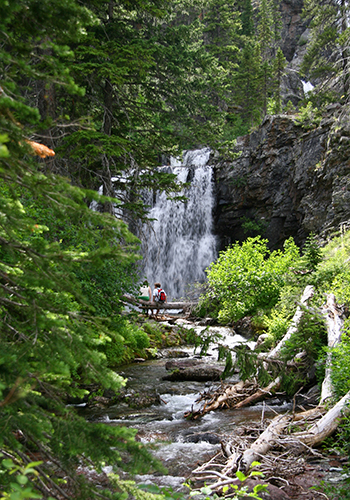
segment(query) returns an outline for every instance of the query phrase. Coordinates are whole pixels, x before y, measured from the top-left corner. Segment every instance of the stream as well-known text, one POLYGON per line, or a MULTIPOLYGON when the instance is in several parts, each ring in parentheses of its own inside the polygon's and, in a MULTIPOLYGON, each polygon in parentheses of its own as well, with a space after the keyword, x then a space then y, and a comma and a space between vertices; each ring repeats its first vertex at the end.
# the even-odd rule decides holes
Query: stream
MULTIPOLYGON (((176 382, 161 380, 167 373, 165 365, 173 356, 178 360, 180 350, 184 358, 194 358, 199 356, 193 347, 181 347, 181 349, 168 349, 160 352, 161 358, 120 367, 117 372, 127 379, 126 389, 130 395, 158 393, 160 403, 146 408, 132 409, 124 402, 105 409, 83 409, 86 419, 101 422, 107 425, 121 425, 138 429, 137 439, 151 446, 153 454, 164 464, 168 471, 167 475, 150 475, 136 476, 135 481, 142 483, 152 483, 161 486, 169 486, 176 491, 187 491, 183 484, 196 466, 208 460, 220 449, 221 439, 235 433, 239 427, 247 423, 260 422, 262 417, 271 418, 278 412, 284 412, 291 406, 276 399, 270 402, 268 406, 263 403, 237 410, 216 411, 207 414, 199 420, 192 421, 184 418, 184 412, 198 407, 196 400, 203 391, 214 390, 220 382, 196 382, 192 381, 176 382)), ((211 327, 212 333, 218 334, 227 345, 250 342, 235 333, 231 328, 211 327)), ((204 361, 211 364, 216 363, 217 352, 212 344, 204 361)), ((224 382, 238 382, 238 375, 235 375, 224 382)))

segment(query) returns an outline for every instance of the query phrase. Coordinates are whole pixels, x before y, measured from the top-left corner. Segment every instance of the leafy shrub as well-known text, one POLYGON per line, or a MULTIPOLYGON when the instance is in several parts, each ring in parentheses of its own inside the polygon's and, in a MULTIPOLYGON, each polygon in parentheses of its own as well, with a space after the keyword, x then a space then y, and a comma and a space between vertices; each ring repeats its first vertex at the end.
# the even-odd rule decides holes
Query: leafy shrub
POLYGON ((106 355, 108 366, 116 366, 116 365, 128 362, 134 358, 136 354, 140 354, 145 349, 149 347, 150 341, 146 332, 141 329, 136 325, 125 319, 121 319, 113 325, 113 328, 110 328, 108 336, 99 336, 99 350, 106 355))
POLYGON ((143 324, 143 329, 148 335, 149 339, 159 345, 163 344, 162 343, 163 337, 163 331, 160 325, 157 323, 153 321, 148 321, 143 324))
MULTIPOLYGON (((327 333, 324 318, 320 315, 305 309, 297 329, 281 349, 281 358, 287 361, 293 359, 298 353, 305 352, 306 356, 300 362, 300 366, 295 368, 294 371, 287 370, 282 375, 282 386, 288 395, 293 395, 299 386, 308 383, 307 376, 309 370, 314 363, 324 359, 324 350, 327 343, 327 333)), ((320 384, 324 377, 324 373, 323 364, 319 362, 316 375, 320 384)))
POLYGON ((331 354, 332 380, 335 394, 339 399, 346 394, 350 389, 350 319, 347 319, 344 324, 344 332, 342 336, 342 341, 339 345, 332 349, 331 354))
POLYGON ((300 108, 298 115, 294 122, 296 125, 300 125, 303 129, 307 129, 314 128, 318 126, 322 118, 321 114, 318 108, 312 106, 312 104, 309 100, 305 106, 300 108))
POLYGON ((346 232, 342 237, 335 238, 322 249, 323 258, 322 262, 318 264, 317 268, 314 274, 314 282, 320 292, 324 294, 329 293, 334 293, 339 303, 350 305, 350 270, 348 265, 350 254, 350 232, 346 232))
POLYGON ((280 340, 281 340, 287 331, 290 323, 290 315, 287 310, 285 306, 281 307, 283 308, 273 309, 270 313, 263 316, 263 321, 266 327, 266 332, 269 336, 271 340, 271 344, 276 344, 280 340))
POLYGON ((318 242, 314 233, 310 233, 310 234, 307 238, 303 248, 303 259, 305 263, 308 268, 314 271, 322 260, 322 253, 318 242))
POLYGON ((260 308, 272 308, 277 302, 282 288, 286 281, 286 275, 290 266, 299 258, 299 251, 292 238, 286 240, 283 251, 278 250, 270 252, 267 246, 267 241, 258 236, 253 238, 249 238, 241 244, 235 243, 226 250, 221 252, 217 260, 207 270, 209 289, 206 295, 206 300, 216 300, 219 304, 218 318, 223 323, 238 320, 246 315, 255 313, 260 308))

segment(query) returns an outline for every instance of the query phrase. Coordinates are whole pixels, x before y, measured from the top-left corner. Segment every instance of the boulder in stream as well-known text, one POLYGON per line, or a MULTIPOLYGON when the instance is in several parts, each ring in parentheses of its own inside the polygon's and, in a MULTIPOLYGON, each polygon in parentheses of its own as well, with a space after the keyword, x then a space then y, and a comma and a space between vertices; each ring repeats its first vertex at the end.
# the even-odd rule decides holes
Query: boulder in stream
POLYGON ((213 381, 219 381, 224 370, 223 367, 210 364, 193 359, 187 359, 185 360, 171 360, 166 363, 166 369, 171 371, 171 373, 162 377, 162 380, 175 381, 196 381, 200 382, 213 381))

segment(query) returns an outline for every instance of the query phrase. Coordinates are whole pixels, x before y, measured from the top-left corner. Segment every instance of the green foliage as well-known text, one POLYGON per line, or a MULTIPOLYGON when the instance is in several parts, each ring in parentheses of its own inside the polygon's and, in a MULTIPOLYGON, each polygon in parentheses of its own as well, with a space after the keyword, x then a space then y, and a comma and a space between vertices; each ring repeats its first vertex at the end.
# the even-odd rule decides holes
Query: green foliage
POLYGON ((263 233, 266 228, 266 222, 260 220, 258 221, 245 217, 243 217, 239 220, 241 220, 244 233, 252 234, 251 233, 259 234, 263 233))
POLYGON ((290 267, 299 257, 298 249, 292 239, 286 240, 283 251, 268 251, 267 241, 257 237, 248 239, 241 244, 236 243, 220 254, 218 259, 207 270, 209 289, 206 295, 208 299, 215 299, 219 304, 220 309, 218 316, 221 322, 226 323, 239 319, 246 315, 255 313, 260 308, 271 308, 277 303, 281 289, 286 281, 286 276, 290 267))
POLYGON ((294 119, 295 124, 300 126, 305 129, 316 128, 319 124, 322 118, 319 109, 313 107, 311 102, 309 100, 306 105, 300 108, 296 118, 294 119))
POLYGON ((330 350, 331 356, 332 380, 333 388, 334 386, 335 395, 338 399, 345 395, 350 389, 350 383, 349 379, 350 371, 350 321, 348 318, 344 324, 342 338, 342 342, 337 346, 330 350))
POLYGON ((263 368, 261 362, 260 364, 258 360, 258 356, 257 352, 251 351, 246 345, 242 344, 235 347, 234 349, 236 358, 235 362, 235 366, 239 368, 240 375, 240 379, 244 381, 252 378, 256 376, 259 372, 259 368, 263 368))
MULTIPOLYGON (((230 484, 223 487, 223 492, 224 498, 228 497, 232 497, 232 493, 235 496, 232 498, 254 498, 257 500, 262 500, 258 493, 265 492, 267 489, 267 485, 259 484, 261 483, 256 484, 251 492, 248 492, 248 487, 243 484, 249 478, 258 476, 263 477, 264 475, 262 472, 254 470, 253 471, 254 467, 261 465, 259 462, 252 462, 252 464, 248 475, 246 475, 240 471, 235 472, 236 478, 240 481, 241 485, 235 483, 234 481, 230 484)), ((213 493, 210 487, 205 486, 197 490, 190 490, 190 497, 198 496, 199 495, 206 500, 212 499, 216 500, 220 498, 216 493, 213 493)), ((186 485, 190 488, 188 484, 186 485)))
POLYGON ((345 467, 343 471, 344 475, 344 479, 337 482, 337 484, 328 483, 324 481, 321 481, 320 485, 312 488, 317 491, 321 491, 325 495, 326 495, 329 500, 350 500, 350 491, 349 487, 350 481, 348 476, 349 472, 345 467))
POLYGON ((322 253, 318 242, 314 233, 310 233, 306 240, 304 245, 302 254, 306 264, 306 267, 314 271, 315 271, 318 265, 322 260, 322 253))
POLYGON ((324 367, 319 363, 324 360, 324 350, 327 343, 327 332, 324 318, 318 313, 314 313, 306 308, 296 330, 292 334, 289 340, 287 340, 281 350, 281 359, 287 360, 293 360, 296 365, 292 371, 289 368, 282 376, 282 386, 289 396, 294 394, 299 387, 307 382, 306 376, 308 371, 313 364, 318 362, 319 365, 317 374, 319 378, 318 382, 321 384, 324 377, 324 367), (302 358, 295 357, 299 353, 305 353, 302 358))
POLYGON ((296 332, 293 333, 290 339, 286 341, 285 346, 282 348, 281 355, 287 359, 292 359, 293 355, 305 351, 308 356, 313 360, 317 360, 318 356, 322 353, 323 349, 327 342, 327 335, 325 321, 320 313, 314 313, 306 308, 302 317, 298 325, 296 332))
MULTIPOLYGON (((117 359, 125 359, 125 352, 142 351, 148 344, 148 336, 121 317, 121 294, 128 290, 134 279, 132 268, 137 260, 138 240, 129 232, 125 223, 113 216, 89 210, 92 200, 102 204, 118 201, 100 197, 95 192, 75 187, 66 178, 59 176, 63 161, 35 158, 27 138, 48 127, 56 117, 55 96, 64 104, 75 95, 77 111, 84 96, 84 89, 74 82, 70 70, 73 55, 66 44, 79 44, 98 19, 79 2, 58 0, 37 2, 21 0, 17 2, 2 2, 0 8, 0 26, 6 40, 0 49, 0 124, 1 130, 0 181, 0 331, 0 447, 19 467, 12 476, 14 480, 3 485, 2 496, 8 498, 35 497, 35 493, 26 489, 26 464, 20 461, 34 451, 45 458, 38 471, 42 487, 48 489, 54 497, 62 497, 59 488, 68 489, 71 496, 93 498, 102 492, 76 474, 77 464, 98 469, 107 461, 117 470, 136 471, 159 465, 142 445, 135 441, 135 430, 87 422, 65 403, 67 397, 83 397, 85 392, 77 383, 96 383, 103 388, 118 391, 125 381, 108 366, 117 359), (114 339, 116 347, 109 360, 102 347, 112 344, 114 339), (67 484, 56 484, 60 477, 67 477, 67 484)), ((39 483, 34 476, 31 487, 34 491, 39 483)), ((119 493, 108 492, 109 497, 119 498, 119 493)), ((47 131, 46 137, 58 135, 47 131)))
POLYGON ((1 483, 3 487, 6 487, 7 491, 0 491, 1 496, 1 500, 23 500, 28 498, 33 499, 37 499, 42 498, 42 495, 36 492, 32 483, 39 474, 35 467, 42 465, 41 461, 27 463, 19 465, 15 464, 12 458, 3 458, 4 454, 0 452, 0 458, 2 458, 0 468, 0 473, 1 483))
POLYGON ((333 238, 322 250, 322 254, 323 260, 318 265, 314 275, 314 281, 320 292, 325 293, 333 293, 336 295, 338 302, 350 306, 350 272, 348 262, 350 251, 350 233, 347 232, 339 237, 333 238))
POLYGON ((285 334, 286 333, 290 323, 290 315, 285 306, 279 307, 276 306, 270 313, 263 316, 263 322, 266 328, 266 332, 269 336, 269 340, 264 342, 265 349, 268 345, 275 345, 278 341, 282 339, 285 334))

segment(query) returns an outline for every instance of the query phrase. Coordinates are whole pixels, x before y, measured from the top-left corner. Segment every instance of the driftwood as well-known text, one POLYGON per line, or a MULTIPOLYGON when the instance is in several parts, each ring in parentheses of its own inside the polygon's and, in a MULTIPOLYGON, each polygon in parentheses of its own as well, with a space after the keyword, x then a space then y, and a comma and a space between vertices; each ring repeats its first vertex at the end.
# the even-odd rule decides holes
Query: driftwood
POLYGON ((260 388, 256 391, 252 395, 247 397, 243 400, 233 406, 234 409, 238 409, 249 405, 260 400, 261 399, 267 396, 272 396, 276 390, 278 390, 280 386, 281 381, 280 377, 277 377, 276 379, 271 382, 268 386, 264 388, 260 388))
MULTIPOLYGON (((326 318, 327 328, 328 347, 331 349, 340 343, 341 339, 343 325, 342 312, 336 304, 334 295, 330 293, 327 297, 327 301, 325 305, 322 309, 322 312, 326 318)), ((333 388, 331 380, 331 352, 328 352, 326 365, 325 376, 322 386, 320 402, 321 404, 333 396, 333 388)))
MULTIPOLYGON (((236 384, 225 389, 224 391, 220 390, 216 391, 209 402, 205 403, 202 409, 185 413, 185 417, 195 419, 209 412, 223 407, 236 408, 242 408, 260 400, 267 396, 271 396, 280 388, 281 378, 277 377, 264 388, 259 388, 257 384, 253 385, 251 381, 243 382, 241 381, 236 384)), ((264 368, 268 370, 268 364, 276 362, 282 348, 292 335, 297 331, 298 325, 304 313, 303 308, 298 305, 290 326, 282 339, 270 353, 266 354, 261 354, 258 358, 263 361, 264 368)), ((301 306, 306 306, 311 297, 313 296, 314 290, 312 286, 307 286, 304 291, 300 300, 301 306)), ((293 361, 290 363, 293 365, 293 361)))
MULTIPOLYGON (((274 362, 278 359, 281 349, 285 344, 297 330, 300 321, 304 312, 302 307, 298 306, 291 322, 291 324, 286 333, 279 343, 266 355, 259 356, 259 358, 263 360, 264 369, 268 369, 268 362, 274 362)), ((260 388, 253 394, 235 405, 234 408, 242 408, 260 400, 268 395, 272 396, 275 391, 279 389, 281 381, 281 377, 276 377, 266 388, 260 388)), ((301 306, 306 306, 314 293, 314 290, 312 286, 308 285, 305 289, 300 300, 301 306)))
POLYGON ((193 307, 198 304, 195 302, 171 302, 161 303, 145 301, 141 299, 137 299, 133 296, 124 294, 122 298, 123 300, 140 308, 143 309, 159 310, 163 309, 176 310, 187 310, 193 307))
POLYGON ((284 416, 279 415, 273 419, 273 420, 267 428, 251 446, 241 454, 234 454, 228 461, 222 472, 225 475, 230 475, 237 470, 248 471, 251 465, 254 461, 259 460, 260 456, 266 454, 276 442, 282 430, 287 426, 290 421, 290 417, 286 415, 284 416))
MULTIPOLYGON (((303 308, 298 305, 295 313, 291 322, 291 324, 283 338, 279 342, 274 349, 269 352, 268 355, 264 356, 264 361, 268 361, 277 357, 278 357, 282 348, 285 344, 298 329, 298 325, 304 313, 303 308)), ((309 284, 305 289, 301 298, 300 302, 302 306, 307 306, 308 302, 312 297, 314 293, 314 288, 309 284)))
MULTIPOLYGON (((199 474, 205 480, 207 485, 214 491, 219 491, 226 485, 235 483, 234 473, 239 470, 247 474, 254 461, 262 462, 267 454, 274 447, 281 447, 285 449, 293 449, 294 453, 303 450, 318 454, 311 447, 317 445, 334 433, 342 417, 350 413, 350 409, 348 405, 350 401, 350 390, 336 405, 327 412, 322 406, 297 414, 277 415, 262 433, 250 446, 243 450, 241 444, 234 447, 226 444, 225 449, 231 454, 225 464, 217 462, 214 471, 213 461, 217 456, 193 471, 194 475, 200 480, 199 474), (307 430, 299 432, 289 432, 295 423, 298 427, 305 426, 307 430), (214 482, 208 483, 211 478, 214 482), (315 422, 310 426, 311 421, 315 422)), ((271 469, 278 460, 275 456, 270 464, 271 469)), ((294 457, 292 463, 296 462, 294 457)))
MULTIPOLYGON (((256 391, 258 385, 253 382, 248 382, 241 381, 231 386, 226 386, 228 387, 221 386, 209 399, 204 405, 202 409, 194 411, 192 410, 185 413, 183 417, 187 418, 196 419, 209 412, 216 409, 225 407, 232 407, 232 404, 245 398, 252 393, 256 391)), ((197 403, 204 399, 208 399, 207 394, 199 396, 201 397, 196 401, 197 403)))
MULTIPOLYGON (((342 417, 350 413, 350 391, 327 412, 323 403, 333 395, 330 370, 327 369, 319 405, 310 410, 294 414, 294 408, 292 413, 276 416, 269 425, 253 443, 242 448, 241 444, 232 447, 232 444, 225 445, 225 450, 229 450, 229 456, 219 473, 212 470, 205 480, 214 479, 214 483, 208 485, 214 490, 219 490, 225 485, 229 484, 230 477, 238 470, 247 473, 254 461, 261 461, 269 451, 276 447, 288 450, 293 449, 294 453, 303 450, 315 453, 311 448, 318 445, 326 438, 332 435, 337 428, 342 417), (298 432, 291 432, 294 426, 306 429, 298 432)), ((322 311, 326 318, 328 337, 328 347, 335 347, 341 340, 341 336, 343 323, 340 308, 336 305, 334 295, 328 295, 327 302, 323 307, 322 311)), ((237 408, 243 406, 245 400, 233 406, 237 408)), ((274 357, 281 350, 281 344, 279 348, 274 350, 274 357)), ((297 318, 294 317, 293 328, 297 326, 297 318)), ((203 466, 201 470, 208 474, 207 467, 203 466)), ((255 398, 253 394, 246 399, 251 401, 255 398)), ((292 335, 283 337, 285 342, 292 335)), ((310 288, 307 296, 311 293, 310 288)), ((200 469, 196 472, 200 474, 200 469)), ((259 393, 260 389, 255 393, 259 393)))
MULTIPOLYGON (((345 396, 315 424, 305 432, 293 433, 293 437, 288 437, 282 440, 285 446, 288 443, 299 443, 302 445, 313 446, 321 442, 333 433, 337 427, 341 413, 347 411, 347 403, 350 399, 350 390, 349 393, 345 396)), ((279 435, 284 429, 295 417, 286 416, 279 416, 274 419, 270 425, 248 450, 245 451, 240 461, 240 467, 247 471, 254 460, 258 460, 259 457, 264 454, 279 441, 279 435)), ((335 296, 330 294, 327 298, 327 304, 322 308, 327 320, 328 346, 332 347, 340 343, 342 326, 341 313, 335 303, 335 296)), ((321 403, 332 395, 332 387, 330 379, 331 375, 329 367, 326 373, 326 378, 322 389, 320 405, 314 410, 298 417, 299 422, 302 419, 321 411, 321 403)), ((236 459, 236 464, 228 463, 223 472, 225 474, 234 467, 238 467, 236 459)), ((305 290, 302 300, 303 304, 310 296, 311 290, 305 290)), ((291 337, 287 333, 284 339, 291 337)), ((279 351, 276 346, 275 353, 279 351)))

